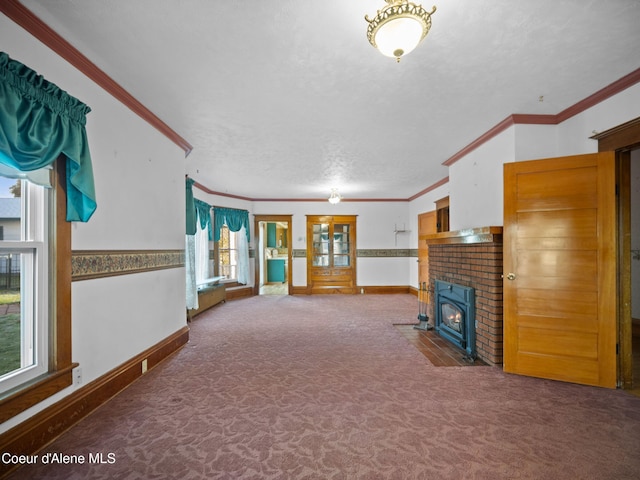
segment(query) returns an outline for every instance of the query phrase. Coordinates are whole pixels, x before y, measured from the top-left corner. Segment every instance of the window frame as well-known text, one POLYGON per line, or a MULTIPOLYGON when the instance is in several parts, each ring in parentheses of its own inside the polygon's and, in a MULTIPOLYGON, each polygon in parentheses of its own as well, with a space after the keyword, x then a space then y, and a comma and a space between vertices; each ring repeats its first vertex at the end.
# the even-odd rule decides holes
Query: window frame
POLYGON ((73 369, 79 365, 72 361, 71 291, 71 222, 66 222, 66 158, 62 155, 55 161, 52 184, 54 191, 50 209, 51 229, 49 252, 49 309, 50 313, 49 326, 49 365, 46 373, 7 392, 0 394, 0 424, 57 393, 73 384, 73 369))
MULTIPOLYGON (((231 258, 231 252, 236 252, 236 258, 238 258, 237 238, 233 243, 237 248, 231 248, 221 249, 220 246, 221 241, 225 234, 229 244, 231 247, 231 235, 237 235, 241 232, 232 232, 225 223, 220 231, 220 241, 214 241, 214 276, 221 276, 221 250, 229 251, 230 255, 229 258, 231 258)), ((241 285, 238 281, 237 274, 238 262, 235 263, 235 277, 231 278, 227 278, 222 282, 228 285, 234 284, 235 285, 241 285)))

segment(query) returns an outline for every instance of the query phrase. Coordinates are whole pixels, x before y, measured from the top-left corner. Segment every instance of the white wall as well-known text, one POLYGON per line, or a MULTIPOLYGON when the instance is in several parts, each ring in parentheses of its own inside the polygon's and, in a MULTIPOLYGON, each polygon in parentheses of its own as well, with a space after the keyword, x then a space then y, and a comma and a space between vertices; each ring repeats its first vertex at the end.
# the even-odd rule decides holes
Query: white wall
POLYGON ((558 149, 557 156, 564 156, 597 152, 598 142, 589 138, 595 134, 602 132, 640 116, 640 84, 637 84, 569 119, 557 126, 558 132, 558 149))
POLYGON ((503 164, 514 161, 515 153, 515 127, 510 127, 502 133, 483 144, 449 167, 450 189, 450 230, 454 231, 469 228, 503 225, 503 164))
MULTIPOLYGON (((72 227, 72 249, 77 250, 178 250, 184 249, 184 152, 65 61, 0 13, 0 46, 10 57, 23 63, 91 107, 92 111, 87 115, 87 131, 94 171, 98 208, 87 224, 74 223, 72 227)), ((79 363, 83 373, 83 384, 88 383, 177 331, 186 324, 185 306, 184 267, 165 270, 72 282, 72 360, 79 363)), ((77 387, 72 386, 1 425, 0 431, 5 431, 47 406, 68 395, 77 387)))

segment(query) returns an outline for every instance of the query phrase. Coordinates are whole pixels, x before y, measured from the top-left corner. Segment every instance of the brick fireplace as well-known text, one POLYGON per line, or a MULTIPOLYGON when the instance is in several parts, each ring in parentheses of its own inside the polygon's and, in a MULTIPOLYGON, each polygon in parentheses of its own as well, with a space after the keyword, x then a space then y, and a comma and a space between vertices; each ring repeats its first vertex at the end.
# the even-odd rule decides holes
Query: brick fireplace
POLYGON ((503 254, 502 227, 483 227, 480 228, 433 234, 422 238, 428 243, 430 296, 432 300, 428 308, 429 319, 435 318, 433 307, 433 287, 435 280, 439 280, 473 288, 475 292, 476 356, 491 365, 501 365, 503 360, 503 289, 502 276, 503 254))

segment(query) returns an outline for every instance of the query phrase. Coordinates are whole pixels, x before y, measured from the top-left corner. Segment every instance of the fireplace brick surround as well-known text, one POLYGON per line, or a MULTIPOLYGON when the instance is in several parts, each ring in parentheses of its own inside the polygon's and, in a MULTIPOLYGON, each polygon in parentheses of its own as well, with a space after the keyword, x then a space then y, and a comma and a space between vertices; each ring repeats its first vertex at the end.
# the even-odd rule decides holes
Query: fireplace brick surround
POLYGON ((491 365, 501 365, 503 361, 503 252, 502 227, 483 227, 452 232, 443 232, 422 237, 421 241, 426 241, 429 249, 429 266, 430 302, 428 308, 429 319, 435 318, 433 308, 433 287, 436 279, 475 288, 476 330, 476 346, 478 358, 491 365))

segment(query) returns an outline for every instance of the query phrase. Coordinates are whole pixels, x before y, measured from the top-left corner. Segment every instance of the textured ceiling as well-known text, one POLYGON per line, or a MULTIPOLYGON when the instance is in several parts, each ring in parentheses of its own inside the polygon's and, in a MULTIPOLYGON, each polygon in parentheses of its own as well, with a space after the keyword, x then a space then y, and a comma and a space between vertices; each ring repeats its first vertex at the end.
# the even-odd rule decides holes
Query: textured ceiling
POLYGON ((326 198, 334 186, 346 198, 407 199, 447 176, 443 162, 511 114, 556 114, 640 67, 640 2, 636 0, 591 1, 577 0, 436 0, 423 6, 437 5, 431 32, 420 46, 399 63, 378 53, 367 41, 364 14, 372 15, 385 4, 382 0, 236 0, 23 0, 23 4, 96 64, 194 147, 186 162, 186 173, 210 190, 251 198, 326 198))

